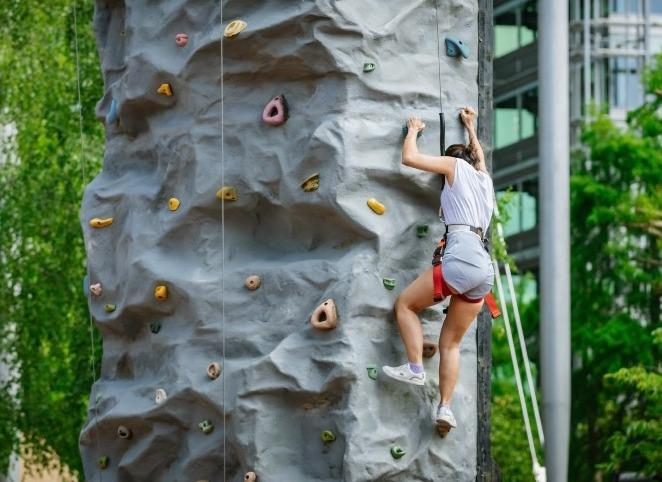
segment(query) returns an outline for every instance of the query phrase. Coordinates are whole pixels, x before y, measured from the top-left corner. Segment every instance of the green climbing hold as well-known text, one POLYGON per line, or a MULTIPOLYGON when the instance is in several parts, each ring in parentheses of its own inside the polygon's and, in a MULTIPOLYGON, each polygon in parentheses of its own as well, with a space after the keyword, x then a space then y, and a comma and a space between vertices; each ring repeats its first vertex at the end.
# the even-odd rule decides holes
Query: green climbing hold
POLYGON ((428 225, 418 225, 416 229, 417 232, 417 236, 420 238, 427 236, 429 228, 428 229, 428 225))
POLYGON ((199 427, 201 431, 205 434, 209 434, 213 432, 214 428, 214 427, 213 423, 209 420, 204 420, 198 424, 199 427))
POLYGON ((389 290, 393 290, 395 286, 396 282, 394 278, 383 278, 383 283, 385 288, 389 290))
POLYGON ((401 447, 397 446, 393 446, 390 451, 393 458, 398 459, 404 456, 407 453, 401 447))
POLYGON ((107 304, 104 306, 104 310, 108 313, 111 313, 115 311, 116 309, 116 305, 114 304, 107 304))
MULTIPOLYGON (((408 133, 408 126, 405 124, 402 129, 402 133, 403 137, 406 137, 408 133)), ((422 135, 423 130, 420 130, 417 135, 417 138, 420 138, 422 135)))
POLYGON ((155 334, 158 334, 161 328, 161 324, 158 322, 154 322, 150 323, 150 331, 155 334))
POLYGON ((447 37, 445 40, 446 52, 447 56, 454 57, 459 57, 460 55, 466 59, 470 56, 470 48, 460 40, 456 38, 452 37, 447 37))
POLYGON ((109 463, 109 457, 107 456, 102 456, 97 459, 97 465, 100 469, 104 469, 108 467, 109 463))
POLYGON ((367 72, 366 73, 374 71, 376 67, 376 64, 372 62, 365 62, 363 66, 363 72, 367 72))
POLYGON ((367 369, 368 375, 372 380, 376 380, 378 376, 378 369, 376 365, 372 364, 371 364, 366 367, 367 369))
POLYGON ((330 430, 324 430, 321 434, 321 440, 326 443, 332 442, 336 440, 335 434, 330 430))

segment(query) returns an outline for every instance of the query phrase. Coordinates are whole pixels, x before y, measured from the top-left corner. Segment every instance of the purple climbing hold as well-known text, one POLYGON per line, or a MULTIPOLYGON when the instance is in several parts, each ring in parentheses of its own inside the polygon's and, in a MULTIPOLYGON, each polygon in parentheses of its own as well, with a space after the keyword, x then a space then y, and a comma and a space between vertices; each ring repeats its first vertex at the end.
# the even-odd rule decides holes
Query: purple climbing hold
POLYGON ((264 109, 262 117, 264 122, 272 126, 279 126, 285 123, 288 118, 288 105, 284 96, 285 95, 280 95, 271 99, 264 109))

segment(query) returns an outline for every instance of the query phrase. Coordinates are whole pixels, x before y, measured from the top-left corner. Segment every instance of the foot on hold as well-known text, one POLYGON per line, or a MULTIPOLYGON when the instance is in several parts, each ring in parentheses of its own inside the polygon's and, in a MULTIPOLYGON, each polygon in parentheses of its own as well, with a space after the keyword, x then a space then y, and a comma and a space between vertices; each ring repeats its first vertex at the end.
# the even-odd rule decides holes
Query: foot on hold
POLYGON ((425 372, 415 373, 411 370, 409 363, 406 363, 397 367, 383 366, 383 372, 388 376, 394 379, 407 383, 415 385, 423 386, 426 378, 425 372))
POLYGON ((447 405, 439 404, 437 408, 435 419, 435 425, 438 432, 440 436, 445 437, 451 429, 456 427, 457 425, 455 418, 451 410, 447 405))

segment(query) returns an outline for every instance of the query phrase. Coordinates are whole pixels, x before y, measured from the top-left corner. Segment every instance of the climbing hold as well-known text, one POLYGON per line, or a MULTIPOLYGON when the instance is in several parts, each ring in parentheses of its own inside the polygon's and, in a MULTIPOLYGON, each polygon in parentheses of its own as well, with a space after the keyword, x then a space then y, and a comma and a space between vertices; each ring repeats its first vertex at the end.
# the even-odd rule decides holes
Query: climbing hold
POLYGON ((437 350, 437 343, 428 340, 424 340, 423 347, 423 357, 427 358, 431 358, 436 354, 437 350))
POLYGON ((85 296, 87 296, 89 293, 89 276, 87 275, 85 275, 83 279, 83 291, 85 296))
POLYGON ((366 367, 367 369, 368 375, 372 380, 376 380, 378 377, 378 369, 376 365, 372 364, 371 364, 366 367))
POLYGON ((90 293, 94 296, 100 296, 102 293, 102 287, 101 283, 96 283, 91 285, 90 284, 89 289, 90 293))
POLYGON ((313 313, 310 320, 311 325, 315 328, 321 330, 329 330, 335 328, 337 323, 337 310, 333 299, 328 299, 318 306, 313 313))
POLYGON ((240 20, 232 20, 226 27, 224 33, 224 38, 229 38, 233 37, 237 35, 241 32, 247 27, 247 22, 240 20))
POLYGON ((463 56, 466 60, 470 55, 470 48, 466 45, 460 40, 456 38, 452 37, 447 37, 445 40, 446 52, 447 56, 454 57, 463 56))
POLYGON ((167 83, 162 83, 157 90, 157 93, 170 97, 173 95, 172 89, 171 85, 167 83))
POLYGON ((106 123, 108 124, 112 124, 116 122, 117 122, 118 118, 117 103, 115 99, 112 99, 111 102, 109 110, 106 116, 106 123))
POLYGON ((107 456, 102 456, 97 459, 97 466, 101 469, 105 469, 108 467, 109 463, 109 457, 107 456))
POLYGON ((335 434, 330 430, 324 430, 321 434, 321 440, 326 443, 332 442, 336 440, 335 434))
POLYGON ((120 425, 117 430, 117 436, 121 439, 127 439, 131 438, 132 433, 131 433, 130 429, 122 425, 120 425))
POLYGON ((116 309, 116 305, 114 304, 107 304, 104 306, 104 310, 108 313, 111 313, 115 311, 116 309))
POLYGON ((249 289, 250 290, 257 290, 261 285, 261 279, 259 276, 255 275, 250 275, 252 276, 247 277, 245 281, 245 287, 249 289))
POLYGON ((315 173, 310 176, 304 180, 301 184, 301 188, 302 188, 304 192, 311 192, 316 191, 319 187, 320 178, 319 173, 315 173))
POLYGON ((224 186, 216 193, 216 197, 221 200, 228 201, 236 201, 238 197, 237 193, 235 188, 231 186, 224 186))
POLYGON ((394 278, 383 278, 383 283, 385 288, 389 290, 393 290, 395 286, 396 282, 394 278))
POLYGON ((244 477, 244 481, 247 482, 256 482, 257 480, 257 475, 253 472, 247 472, 244 477))
POLYGON ((161 324, 158 322, 153 322, 151 323, 150 324, 150 330, 153 334, 157 334, 159 333, 161 328, 161 324))
POLYGON ((262 118, 264 122, 272 126, 279 126, 283 124, 287 121, 289 108, 284 95, 279 95, 270 100, 264 108, 262 118))
POLYGON ((207 370, 207 374, 210 379, 214 380, 218 378, 220 376, 221 372, 221 367, 219 363, 215 362, 208 364, 207 370))
MULTIPOLYGON (((402 133, 403 137, 406 137, 408 133, 408 128, 407 124, 405 124, 402 129, 402 133)), ((422 136, 423 130, 419 130, 417 134, 417 138, 419 138, 422 136)))
POLYGON ((427 236, 429 228, 428 229, 428 225, 418 225, 416 229, 417 235, 420 238, 427 236))
POLYGON ((381 215, 385 212, 385 206, 378 201, 374 198, 370 198, 367 202, 368 205, 376 214, 381 215))
POLYGON ((214 428, 214 427, 213 423, 209 420, 204 420, 197 425, 204 434, 209 434, 213 432, 214 428))
POLYGON ((398 459, 404 456, 407 453, 401 447, 397 446, 393 446, 390 451, 393 458, 398 459))
POLYGON ((162 301, 167 299, 168 297, 167 286, 165 285, 159 285, 155 287, 154 295, 157 300, 162 301))
POLYGON ((175 41, 177 46, 182 47, 186 45, 189 39, 189 36, 185 33, 177 33, 175 37, 175 41))
POLYGON ((171 211, 175 211, 179 208, 180 204, 180 201, 176 198, 172 197, 174 198, 170 198, 168 202, 168 206, 171 211))
POLYGON ((363 72, 367 72, 366 73, 374 71, 376 67, 376 64, 372 62, 365 62, 363 66, 363 72))
POLYGON ((89 223, 91 227, 96 228, 103 228, 109 226, 113 223, 113 218, 93 218, 89 223))
POLYGON ((167 394, 165 390, 160 388, 155 391, 155 403, 158 405, 164 402, 167 398, 167 394))

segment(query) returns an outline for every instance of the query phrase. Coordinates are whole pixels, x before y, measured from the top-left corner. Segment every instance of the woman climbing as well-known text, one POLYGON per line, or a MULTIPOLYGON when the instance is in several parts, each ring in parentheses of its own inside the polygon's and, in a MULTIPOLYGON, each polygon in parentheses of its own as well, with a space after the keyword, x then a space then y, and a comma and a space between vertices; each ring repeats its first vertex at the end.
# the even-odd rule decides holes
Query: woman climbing
POLYGON ((484 243, 484 236, 489 225, 493 209, 493 185, 484 161, 484 154, 475 132, 476 113, 471 107, 464 107, 460 113, 460 118, 468 131, 469 145, 456 144, 446 148, 444 156, 432 156, 419 153, 416 142, 418 133, 426 127, 419 118, 409 117, 407 124, 408 130, 402 149, 402 163, 407 166, 445 176, 445 185, 440 194, 442 218, 447 227, 445 246, 441 260, 441 270, 437 270, 437 287, 434 280, 433 267, 429 268, 400 293, 393 308, 409 362, 396 367, 383 366, 385 374, 398 380, 416 385, 424 385, 426 377, 422 364, 423 338, 422 325, 417 315, 422 310, 439 301, 439 286, 443 297, 450 296, 450 302, 439 340, 440 357, 439 378, 441 400, 436 411, 435 424, 440 435, 444 436, 457 424, 449 405, 458 375, 460 356, 459 345, 463 336, 481 309, 484 297, 491 291, 494 275, 491 260, 484 243))

